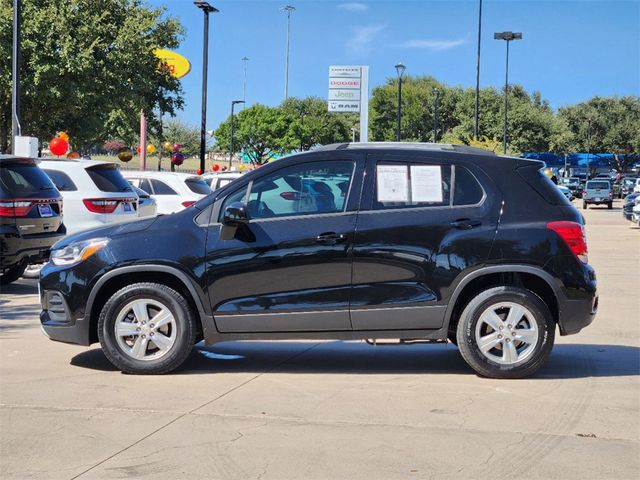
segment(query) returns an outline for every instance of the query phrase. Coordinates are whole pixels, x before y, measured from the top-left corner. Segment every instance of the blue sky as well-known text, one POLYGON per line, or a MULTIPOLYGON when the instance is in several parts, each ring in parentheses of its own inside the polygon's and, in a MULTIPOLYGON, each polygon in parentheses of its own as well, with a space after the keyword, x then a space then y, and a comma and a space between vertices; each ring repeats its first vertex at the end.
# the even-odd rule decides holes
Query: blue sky
MULTIPOLYGON (((368 1, 290 0, 297 10, 292 14, 289 95, 327 97, 328 65, 370 65, 370 86, 376 86, 395 74, 394 65, 401 60, 407 67, 407 75, 431 75, 448 84, 471 87, 475 85, 478 0, 416 1, 368 1)), ((554 108, 586 100, 595 95, 640 95, 640 0, 614 1, 573 1, 483 0, 481 85, 500 88, 504 81, 505 42, 493 40, 493 32, 509 30, 523 32, 523 41, 512 42, 510 52, 510 82, 522 84, 529 91, 539 90, 554 108)), ((279 104, 284 97, 284 72, 286 16, 280 9, 287 1, 209 0, 221 13, 211 14, 207 129, 214 129, 229 113, 231 100, 242 98, 243 68, 241 58, 247 55, 247 103, 279 104)), ((185 37, 178 51, 191 61, 192 71, 182 80, 187 105, 177 116, 190 124, 199 124, 202 65, 202 14, 190 0, 148 0, 151 5, 165 5, 169 15, 179 18, 185 29, 185 37)))

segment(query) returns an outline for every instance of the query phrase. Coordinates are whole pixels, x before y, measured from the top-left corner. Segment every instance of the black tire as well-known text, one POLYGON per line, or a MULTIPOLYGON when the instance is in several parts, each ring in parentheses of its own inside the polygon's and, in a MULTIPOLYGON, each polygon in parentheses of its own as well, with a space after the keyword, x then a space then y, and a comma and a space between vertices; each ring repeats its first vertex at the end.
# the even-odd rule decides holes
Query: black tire
POLYGON ((608 209, 612 209, 612 202, 609 202, 607 205, 608 209))
POLYGON ((587 203, 585 202, 583 202, 583 209, 585 209, 586 211, 587 207, 587 203))
POLYGON ((26 269, 27 265, 23 263, 12 266, 0 274, 0 285, 7 285, 19 279, 22 275, 26 269))
POLYGON ((500 379, 519 378, 531 375, 543 365, 548 357, 554 344, 555 332, 555 322, 547 306, 537 295, 530 291, 522 288, 507 286, 489 288, 479 293, 467 304, 460 317, 457 329, 458 348, 467 364, 481 376, 500 379), (492 306, 504 302, 510 302, 524 307, 530 312, 537 327, 537 340, 531 351, 523 360, 507 365, 493 361, 480 351, 476 339, 476 329, 482 313, 492 306))
MULTIPOLYGON (((173 371, 182 365, 189 355, 195 342, 197 331, 197 324, 195 316, 186 299, 179 293, 163 284, 145 283, 133 284, 123 288, 111 296, 102 309, 98 322, 98 335, 103 351, 110 362, 124 373, 139 374, 163 374, 173 371), (124 314, 128 305, 136 300, 149 301, 159 304, 170 312, 173 317, 174 322, 166 328, 175 336, 173 342, 166 352, 161 354, 161 349, 154 345, 151 334, 147 332, 149 336, 145 343, 144 352, 155 351, 161 357, 143 360, 135 358, 120 345, 115 330, 115 326, 118 316, 124 314)), ((153 313, 149 308, 144 309, 149 316, 149 327, 151 323, 153 313)), ((128 317, 134 326, 139 323, 134 313, 132 317, 128 317)), ((144 339, 145 335, 133 333, 137 336, 126 337, 132 342, 138 335, 144 339)))

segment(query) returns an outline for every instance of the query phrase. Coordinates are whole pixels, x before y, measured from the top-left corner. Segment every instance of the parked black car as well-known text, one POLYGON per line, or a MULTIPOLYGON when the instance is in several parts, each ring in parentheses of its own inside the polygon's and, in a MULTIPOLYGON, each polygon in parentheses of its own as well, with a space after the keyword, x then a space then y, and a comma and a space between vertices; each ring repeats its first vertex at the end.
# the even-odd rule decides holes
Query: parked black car
POLYGON ((166 373, 182 365, 195 343, 203 339, 208 344, 229 340, 332 338, 349 340, 390 338, 454 342, 470 366, 481 375, 499 378, 523 377, 536 371, 545 361, 553 346, 556 324, 563 335, 576 333, 593 321, 598 302, 594 269, 587 264, 587 248, 580 214, 542 172, 543 162, 497 156, 487 151, 460 146, 398 143, 334 145, 280 159, 249 173, 179 213, 73 235, 58 243, 41 274, 42 327, 50 339, 86 345, 99 341, 107 357, 117 368, 129 373, 166 373))
POLYGON ((18 279, 22 274, 29 263, 36 263, 48 260, 50 246, 65 236, 66 230, 62 222, 62 197, 48 177, 37 165, 33 159, 0 155, 0 284, 6 285, 18 279))

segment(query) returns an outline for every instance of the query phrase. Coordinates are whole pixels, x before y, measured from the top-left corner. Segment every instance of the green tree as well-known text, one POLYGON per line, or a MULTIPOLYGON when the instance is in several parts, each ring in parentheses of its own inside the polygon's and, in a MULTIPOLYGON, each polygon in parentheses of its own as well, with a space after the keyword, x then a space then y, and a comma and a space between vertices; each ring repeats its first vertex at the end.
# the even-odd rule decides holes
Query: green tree
MULTIPOLYGON (((291 116, 278 107, 268 107, 260 104, 256 104, 248 108, 243 109, 234 119, 234 145, 236 151, 243 150, 249 157, 251 162, 258 165, 266 163, 277 155, 294 149, 299 146, 291 125, 293 121, 291 116)), ((228 152, 230 148, 230 117, 221 123, 214 133, 216 141, 216 146, 228 152)))
MULTIPOLYGON (((168 142, 181 145, 181 152, 187 157, 199 155, 200 147, 200 127, 191 125, 177 119, 171 119, 163 123, 162 136, 162 142, 168 142)), ((151 142, 155 144, 158 149, 162 146, 159 136, 155 135, 151 138, 151 142)))
POLYGON ((291 97, 282 103, 281 108, 291 121, 289 128, 289 135, 297 139, 297 148, 308 151, 312 146, 351 141, 351 128, 356 124, 354 114, 334 113, 328 112, 326 101, 317 97, 297 98, 291 97))
POLYGON ((614 166, 618 172, 625 172, 630 164, 637 160, 640 153, 640 97, 635 96, 613 97, 595 97, 585 102, 559 109, 559 120, 566 126, 568 142, 574 151, 607 152, 614 154, 614 166))
MULTIPOLYGON (((158 62, 153 53, 154 48, 177 48, 183 30, 177 19, 167 17, 163 8, 150 8, 141 0, 32 0, 22 2, 21 97, 21 119, 23 135, 30 135, 46 140, 62 129, 69 133, 73 147, 82 151, 109 138, 120 138, 129 144, 135 141, 140 111, 151 112, 158 107, 165 113, 172 114, 183 105, 180 82, 157 68, 158 62)), ((7 150, 11 115, 11 0, 0 0, 0 150, 7 150)), ((155 131, 159 125, 154 115, 149 115, 150 128, 155 131)))

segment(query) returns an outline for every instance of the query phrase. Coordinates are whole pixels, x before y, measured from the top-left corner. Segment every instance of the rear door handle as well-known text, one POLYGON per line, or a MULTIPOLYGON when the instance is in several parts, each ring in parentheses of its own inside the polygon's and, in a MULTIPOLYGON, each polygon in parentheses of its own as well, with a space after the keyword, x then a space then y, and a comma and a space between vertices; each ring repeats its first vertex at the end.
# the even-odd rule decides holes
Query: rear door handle
POLYGON ((467 230, 481 225, 481 221, 479 220, 465 219, 458 219, 458 220, 451 222, 450 225, 455 228, 462 230, 467 230))
POLYGON ((329 244, 334 244, 345 241, 347 239, 347 235, 343 234, 338 234, 334 232, 328 232, 320 234, 316 238, 317 243, 329 244))

